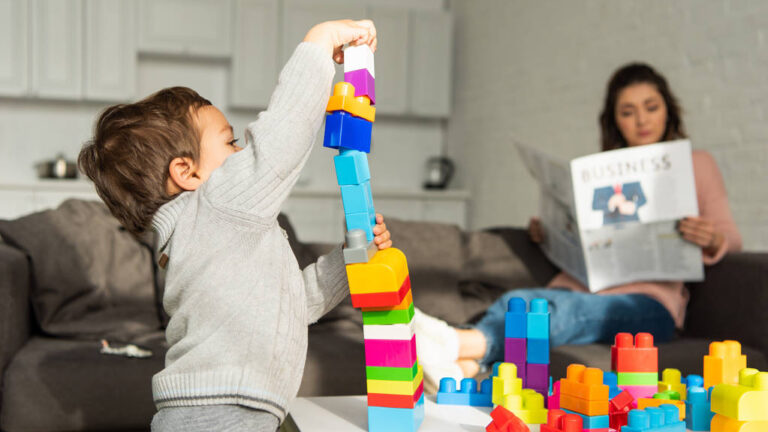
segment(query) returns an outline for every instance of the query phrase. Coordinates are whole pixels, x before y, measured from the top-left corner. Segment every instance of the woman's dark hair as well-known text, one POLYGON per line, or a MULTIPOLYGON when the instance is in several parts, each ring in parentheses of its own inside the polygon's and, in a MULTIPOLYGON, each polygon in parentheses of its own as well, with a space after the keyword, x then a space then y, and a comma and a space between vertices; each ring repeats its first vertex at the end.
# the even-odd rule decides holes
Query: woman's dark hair
POLYGON ((667 121, 662 140, 665 141, 675 139, 685 138, 686 136, 681 116, 681 109, 676 98, 668 86, 666 79, 649 65, 642 63, 630 63, 617 70, 613 75, 608 84, 603 109, 599 118, 601 129, 601 143, 603 151, 626 147, 627 143, 620 131, 616 122, 615 115, 616 104, 620 91, 631 85, 641 83, 648 83, 654 85, 664 100, 667 110, 667 121))

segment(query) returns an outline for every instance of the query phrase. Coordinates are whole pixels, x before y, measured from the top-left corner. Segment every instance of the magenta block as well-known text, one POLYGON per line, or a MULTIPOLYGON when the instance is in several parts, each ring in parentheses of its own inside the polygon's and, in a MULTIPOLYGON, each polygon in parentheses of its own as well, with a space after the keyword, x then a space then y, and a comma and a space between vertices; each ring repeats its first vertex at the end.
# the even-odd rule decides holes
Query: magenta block
POLYGON ((558 380, 553 383, 553 391, 552 395, 547 397, 547 409, 560 409, 560 380, 558 380))
POLYGON ((537 389, 544 389, 543 393, 546 397, 546 389, 548 388, 549 380, 549 364, 542 364, 528 363, 526 366, 526 381, 525 379, 526 388, 537 389))
POLYGON ((636 402, 639 398, 652 398, 654 394, 658 392, 658 386, 651 385, 649 386, 644 386, 620 385, 619 388, 627 391, 632 395, 635 400, 633 407, 637 407, 636 402))
POLYGON ((526 362, 526 338, 511 338, 507 337, 509 338, 505 338, 505 354, 504 361, 509 363, 522 364, 526 362))
POLYGON ((358 69, 344 74, 344 81, 352 84, 355 89, 355 97, 366 96, 370 99, 371 105, 375 105, 375 80, 367 69, 358 69))
POLYGON ((391 367, 413 367, 416 361, 417 355, 415 337, 410 340, 364 339, 366 362, 366 366, 391 367))

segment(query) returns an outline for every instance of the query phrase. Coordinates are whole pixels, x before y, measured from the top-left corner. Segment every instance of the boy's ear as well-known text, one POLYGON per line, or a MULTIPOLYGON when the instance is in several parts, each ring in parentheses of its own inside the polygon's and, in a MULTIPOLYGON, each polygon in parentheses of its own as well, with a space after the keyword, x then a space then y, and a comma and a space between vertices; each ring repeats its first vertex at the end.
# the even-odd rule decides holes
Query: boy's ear
POLYGON ((197 165, 193 159, 188 157, 176 157, 169 163, 169 169, 170 181, 174 184, 170 185, 173 189, 177 188, 181 191, 189 191, 196 190, 202 183, 199 176, 197 174, 197 165))

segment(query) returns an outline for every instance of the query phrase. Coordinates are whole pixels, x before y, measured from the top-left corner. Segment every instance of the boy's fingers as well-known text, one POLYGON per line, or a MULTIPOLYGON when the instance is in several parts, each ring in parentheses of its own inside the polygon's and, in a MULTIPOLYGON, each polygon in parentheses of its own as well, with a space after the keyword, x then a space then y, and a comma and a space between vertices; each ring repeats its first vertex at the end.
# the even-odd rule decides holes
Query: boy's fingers
POLYGON ((379 224, 383 224, 384 220, 384 218, 382 214, 378 213, 376 213, 376 223, 379 224))

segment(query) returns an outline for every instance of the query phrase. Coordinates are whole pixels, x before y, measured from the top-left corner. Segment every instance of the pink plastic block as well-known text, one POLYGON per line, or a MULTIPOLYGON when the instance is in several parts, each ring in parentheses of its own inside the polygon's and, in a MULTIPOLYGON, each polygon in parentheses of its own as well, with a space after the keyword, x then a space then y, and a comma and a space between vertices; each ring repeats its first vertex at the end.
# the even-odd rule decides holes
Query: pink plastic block
POLYGON ((508 363, 514 363, 518 365, 526 363, 526 338, 509 338, 509 337, 505 339, 505 354, 504 361, 508 363))
POLYGON ((553 383, 553 394, 547 397, 547 408, 551 410, 554 409, 560 409, 560 380, 558 380, 553 383))
POLYGON ((631 407, 636 408, 636 401, 640 398, 652 398, 654 394, 658 392, 658 386, 651 385, 649 386, 640 386, 624 385, 620 385, 619 388, 627 391, 631 394, 634 399, 633 406, 631 407))
POLYGON ((355 97, 366 96, 370 99, 371 105, 375 105, 375 80, 367 69, 359 69, 349 72, 345 72, 344 77, 344 81, 352 84, 355 89, 355 97))
POLYGON ((546 394, 546 389, 548 388, 549 378, 549 364, 542 364, 528 363, 526 366, 526 378, 525 382, 526 388, 536 389, 534 390, 545 389, 544 394, 546 394))
POLYGON ((410 340, 396 340, 374 339, 368 339, 364 341, 366 361, 366 366, 391 367, 413 367, 417 357, 415 336, 410 340))

